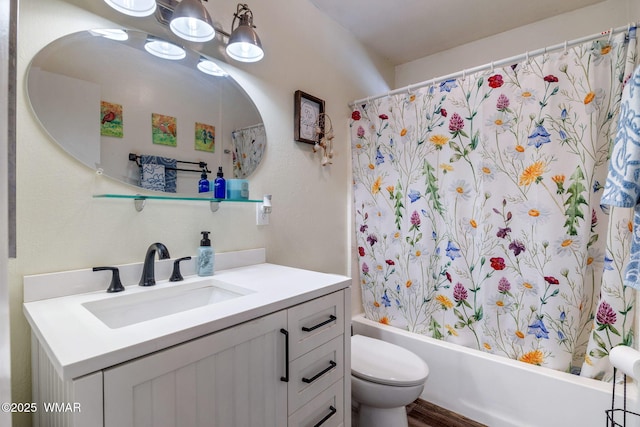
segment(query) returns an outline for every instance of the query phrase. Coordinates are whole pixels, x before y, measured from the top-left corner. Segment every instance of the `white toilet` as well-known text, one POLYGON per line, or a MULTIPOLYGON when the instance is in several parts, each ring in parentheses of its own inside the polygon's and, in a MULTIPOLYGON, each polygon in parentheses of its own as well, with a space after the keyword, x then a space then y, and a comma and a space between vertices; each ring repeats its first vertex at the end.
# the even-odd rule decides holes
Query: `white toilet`
POLYGON ((360 335, 353 335, 351 339, 351 373, 352 399, 359 404, 358 427, 407 427, 408 423, 405 406, 412 402, 420 396, 429 372, 428 365, 417 355, 399 346, 380 340, 360 335))

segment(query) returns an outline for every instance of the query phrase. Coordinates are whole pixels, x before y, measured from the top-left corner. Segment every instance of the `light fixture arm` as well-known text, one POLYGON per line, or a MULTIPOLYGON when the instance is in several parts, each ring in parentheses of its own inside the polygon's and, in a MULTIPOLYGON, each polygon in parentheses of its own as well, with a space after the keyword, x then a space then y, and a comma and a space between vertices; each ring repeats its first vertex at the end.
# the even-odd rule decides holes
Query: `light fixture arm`
POLYGON ((231 29, 232 34, 233 32, 235 23, 238 19, 240 21, 239 25, 247 25, 253 28, 257 28, 253 23, 253 13, 249 8, 247 4, 238 3, 237 10, 234 14, 234 18, 232 22, 231 29))
POLYGON ((234 16, 231 27, 231 33, 228 33, 220 28, 216 28, 216 32, 230 39, 232 33, 235 28, 235 24, 239 19, 239 25, 245 24, 253 28, 257 28, 253 23, 253 13, 249 8, 247 4, 243 4, 239 3, 237 6, 237 10, 234 14, 234 16))

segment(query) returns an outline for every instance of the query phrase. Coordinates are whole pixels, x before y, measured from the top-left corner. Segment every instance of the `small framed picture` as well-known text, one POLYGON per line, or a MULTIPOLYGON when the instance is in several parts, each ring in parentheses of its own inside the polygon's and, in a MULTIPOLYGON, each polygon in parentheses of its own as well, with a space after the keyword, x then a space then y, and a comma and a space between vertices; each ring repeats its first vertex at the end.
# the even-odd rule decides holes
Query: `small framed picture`
POLYGON ((325 102, 321 99, 298 90, 294 96, 294 137, 296 141, 310 144, 314 144, 318 142, 318 135, 315 128, 322 125, 318 120, 319 116, 324 113, 325 106, 325 102))
POLYGON ((123 136, 123 109, 121 104, 111 103, 105 101, 101 101, 100 109, 101 127, 100 126, 101 135, 122 138, 123 136))
POLYGON ((196 122, 195 125, 195 150, 210 152, 212 153, 215 152, 215 126, 196 122))
POLYGON ((165 145, 175 147, 177 146, 177 136, 176 119, 175 117, 154 113, 152 113, 152 140, 153 144, 165 145))

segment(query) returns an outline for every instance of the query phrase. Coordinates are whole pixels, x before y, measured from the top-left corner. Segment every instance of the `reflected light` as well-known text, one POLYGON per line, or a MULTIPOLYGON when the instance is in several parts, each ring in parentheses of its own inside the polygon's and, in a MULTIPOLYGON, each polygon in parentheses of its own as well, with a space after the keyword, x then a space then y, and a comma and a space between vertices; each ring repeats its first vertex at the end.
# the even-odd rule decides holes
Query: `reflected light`
POLYGON ((128 36, 127 32, 121 29, 93 29, 88 32, 95 36, 99 36, 107 38, 112 40, 119 41, 124 41, 128 40, 128 36))
POLYGON ((186 57, 186 53, 185 50, 178 46, 171 43, 165 41, 155 40, 149 40, 145 45, 145 50, 153 55, 164 59, 175 60, 180 60, 186 57))
POLYGON ((141 17, 148 16, 154 13, 156 9, 156 0, 104 0, 107 4, 116 10, 122 13, 130 16, 141 17))
POLYGON ((200 71, 210 75, 217 76, 225 76, 228 74, 214 62, 203 58, 198 64, 197 67, 200 71))

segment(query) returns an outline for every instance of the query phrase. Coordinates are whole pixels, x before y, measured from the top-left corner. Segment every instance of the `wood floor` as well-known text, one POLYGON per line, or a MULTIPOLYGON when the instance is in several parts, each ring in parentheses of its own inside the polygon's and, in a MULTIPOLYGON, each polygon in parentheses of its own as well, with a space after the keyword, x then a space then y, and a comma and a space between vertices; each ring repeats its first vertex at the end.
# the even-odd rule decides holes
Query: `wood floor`
MULTIPOLYGON (((416 401, 407 406, 408 423, 409 427, 488 427, 460 415, 454 413, 443 408, 418 398, 416 401)), ((352 420, 353 427, 367 427, 365 426, 358 426, 357 421, 357 409, 354 409, 352 420)))
POLYGON ((419 399, 407 406, 408 421, 409 427, 488 427, 484 425, 452 412, 426 401, 419 399))

